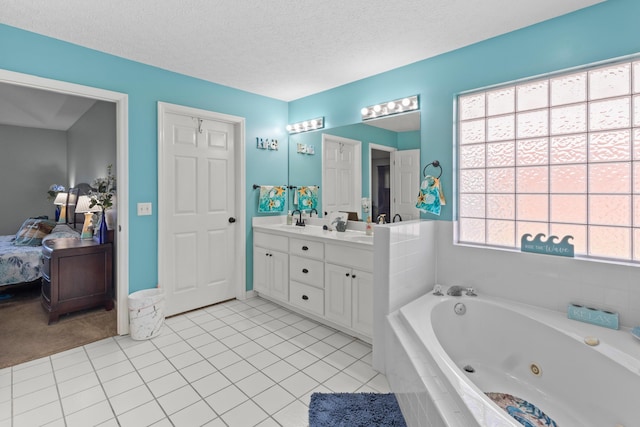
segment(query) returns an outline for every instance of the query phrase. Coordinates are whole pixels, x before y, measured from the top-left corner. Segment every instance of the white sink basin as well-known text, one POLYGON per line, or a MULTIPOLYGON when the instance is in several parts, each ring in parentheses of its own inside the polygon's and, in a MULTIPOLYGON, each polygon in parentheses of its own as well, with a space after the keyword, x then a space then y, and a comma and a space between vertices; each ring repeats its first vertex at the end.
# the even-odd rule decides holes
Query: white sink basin
POLYGON ((373 243, 373 238, 372 234, 371 236, 364 234, 349 234, 345 236, 346 241, 347 240, 369 243, 373 243))

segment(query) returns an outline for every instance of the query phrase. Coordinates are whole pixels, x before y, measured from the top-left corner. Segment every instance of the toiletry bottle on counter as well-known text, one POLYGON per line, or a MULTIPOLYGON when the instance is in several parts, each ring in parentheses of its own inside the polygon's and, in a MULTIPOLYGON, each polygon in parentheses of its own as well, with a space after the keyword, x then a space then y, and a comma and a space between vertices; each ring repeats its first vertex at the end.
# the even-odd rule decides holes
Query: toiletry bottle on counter
POLYGON ((373 231, 373 225, 371 221, 371 217, 370 216, 367 218, 366 227, 366 235, 372 235, 373 231))
POLYGON ((287 225, 292 225, 293 221, 292 211, 290 210, 288 211, 287 220, 287 225))

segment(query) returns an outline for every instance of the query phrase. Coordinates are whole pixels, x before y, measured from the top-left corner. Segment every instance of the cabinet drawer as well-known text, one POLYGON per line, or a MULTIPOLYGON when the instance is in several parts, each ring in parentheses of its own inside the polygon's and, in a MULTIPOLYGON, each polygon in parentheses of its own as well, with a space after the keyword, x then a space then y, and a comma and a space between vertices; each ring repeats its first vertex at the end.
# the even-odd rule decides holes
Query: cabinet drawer
POLYGON ((320 242, 300 239, 290 238, 290 254, 296 255, 322 260, 324 256, 324 244, 320 242))
POLYGON ((322 316, 324 313, 324 294, 323 290, 297 282, 291 280, 290 285, 290 303, 311 312, 322 316))
POLYGON ((298 281, 320 288, 324 288, 324 263, 321 261, 310 259, 293 255, 291 255, 289 260, 290 272, 290 279, 298 281))
POLYGON ((327 262, 359 269, 372 272, 373 270, 373 252, 368 250, 360 249, 347 246, 328 244, 326 246, 326 254, 325 258, 327 262))
POLYGON ((253 237, 255 246, 277 250, 283 252, 288 252, 288 246, 289 241, 288 237, 254 231, 253 237))

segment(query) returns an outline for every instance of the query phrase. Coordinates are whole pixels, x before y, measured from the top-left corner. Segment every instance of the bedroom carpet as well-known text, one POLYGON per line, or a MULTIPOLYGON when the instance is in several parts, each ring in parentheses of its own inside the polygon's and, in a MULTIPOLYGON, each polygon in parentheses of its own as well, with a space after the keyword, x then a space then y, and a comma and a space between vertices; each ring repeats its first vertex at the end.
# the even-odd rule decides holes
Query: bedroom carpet
POLYGON ((37 292, 14 293, 13 297, 0 303, 0 369, 33 360, 116 335, 116 310, 106 311, 103 307, 62 316, 56 324, 48 325, 48 317, 40 302, 39 287, 37 292))

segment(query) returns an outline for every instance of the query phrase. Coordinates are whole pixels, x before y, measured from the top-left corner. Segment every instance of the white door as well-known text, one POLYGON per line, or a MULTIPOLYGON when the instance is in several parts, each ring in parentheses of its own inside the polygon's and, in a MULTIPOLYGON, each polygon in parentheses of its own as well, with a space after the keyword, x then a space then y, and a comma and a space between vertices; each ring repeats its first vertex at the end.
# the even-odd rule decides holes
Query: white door
POLYGON ((416 207, 417 197, 420 187, 421 172, 420 169, 420 149, 414 149, 408 150, 395 151, 391 153, 391 160, 393 168, 391 191, 393 199, 393 213, 401 215, 403 221, 415 219, 419 219, 419 211, 416 207))
POLYGON ((361 141, 323 134, 322 139, 322 210, 326 216, 335 211, 351 211, 360 212, 360 203, 362 191, 361 154, 361 141))
POLYGON ((223 121, 205 120, 195 117, 167 112, 164 116, 164 125, 160 161, 159 188, 164 198, 160 232, 163 243, 159 259, 159 286, 165 289, 166 296, 166 314, 171 315, 202 307, 235 297, 233 282, 236 242, 234 168, 234 125, 223 121))

